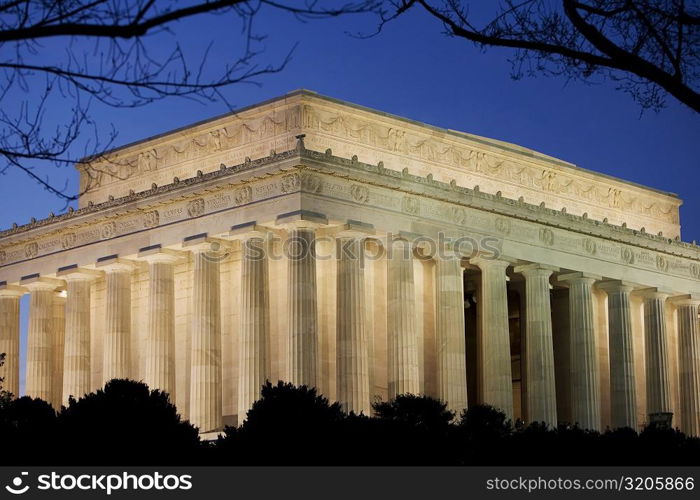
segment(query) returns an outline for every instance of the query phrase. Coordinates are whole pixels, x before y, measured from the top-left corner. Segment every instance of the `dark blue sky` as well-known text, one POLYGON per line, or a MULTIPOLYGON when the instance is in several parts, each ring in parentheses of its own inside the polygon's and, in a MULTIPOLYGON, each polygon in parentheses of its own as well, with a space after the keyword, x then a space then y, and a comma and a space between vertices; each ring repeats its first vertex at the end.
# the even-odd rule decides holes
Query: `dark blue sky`
MULTIPOLYGON (((662 112, 641 112, 639 106, 628 96, 616 90, 613 82, 591 85, 543 77, 512 81, 507 50, 490 49, 484 53, 463 41, 444 37, 440 25, 416 11, 386 27, 380 36, 359 40, 344 33, 372 29, 371 18, 335 19, 301 23, 290 16, 270 11, 261 13, 257 30, 268 35, 261 62, 281 60, 295 41, 299 43, 292 60, 284 72, 259 79, 262 86, 242 85, 226 90, 227 99, 236 106, 248 105, 304 87, 327 95, 427 123, 519 144, 590 169, 678 194, 684 201, 681 214, 683 240, 700 240, 700 116, 670 99, 662 112)), ((168 100, 140 109, 94 108, 94 116, 105 129, 112 123, 119 133, 116 145, 128 143, 225 112, 223 103, 202 105, 188 100, 168 100)), ((8 228, 13 222, 24 223, 31 217, 41 218, 63 207, 63 202, 42 190, 17 171, 0 176, 0 228, 8 228)), ((210 16, 177 24, 174 29, 179 42, 195 58, 211 39, 215 40, 209 64, 233 58, 238 54, 240 26, 223 16, 210 16)), ((71 102, 65 99, 52 109, 49 118, 59 123, 70 111, 71 102)), ((49 60, 65 57, 49 40, 40 56, 49 60)), ((76 185, 77 177, 71 167, 50 174, 76 185)), ((173 39, 160 36, 153 41, 173 39)))

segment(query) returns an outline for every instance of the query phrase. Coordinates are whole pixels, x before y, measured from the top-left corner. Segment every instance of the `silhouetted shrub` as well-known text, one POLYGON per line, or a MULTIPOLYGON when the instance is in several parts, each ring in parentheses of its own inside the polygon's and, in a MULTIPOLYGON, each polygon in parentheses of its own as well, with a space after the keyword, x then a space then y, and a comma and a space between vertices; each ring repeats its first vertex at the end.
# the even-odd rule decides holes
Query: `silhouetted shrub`
POLYGON ((447 409, 447 405, 441 401, 427 396, 420 396, 409 394, 403 394, 387 402, 378 402, 373 405, 374 415, 380 425, 373 426, 375 436, 366 436, 367 445, 371 447, 373 443, 378 443, 382 448, 381 454, 376 457, 376 462, 384 464, 412 464, 416 463, 433 465, 454 463, 459 452, 455 433, 456 427, 451 423, 454 418, 454 413, 447 409))
POLYGON ((108 382, 105 387, 78 400, 71 399, 58 418, 60 436, 65 446, 67 463, 112 464, 179 463, 185 462, 190 463, 196 458, 200 446, 197 431, 189 422, 182 421, 174 405, 170 402, 167 394, 157 390, 152 391, 143 383, 121 379, 115 379, 108 382))
POLYGON ((324 463, 329 449, 329 441, 339 436, 335 426, 345 417, 338 403, 330 404, 326 398, 317 394, 316 389, 279 381, 275 386, 268 382, 261 388, 261 398, 255 402, 247 414, 245 421, 237 428, 227 427, 223 437, 218 440, 216 446, 223 460, 230 463, 303 464, 324 463))
POLYGON ((541 423, 513 427, 503 412, 489 406, 476 405, 461 413, 458 422, 442 401, 425 396, 401 395, 391 401, 374 403, 374 416, 346 414, 338 403, 331 403, 312 388, 280 382, 262 387, 261 398, 254 403, 240 427, 227 427, 223 436, 213 443, 201 443, 194 427, 181 419, 165 393, 149 390, 145 384, 128 380, 111 380, 104 388, 77 401, 73 400, 58 414, 44 401, 25 397, 14 400, 0 392, 0 439, 4 464, 91 464, 149 465, 182 464, 300 465, 690 465, 700 465, 700 439, 686 436, 677 430, 651 426, 638 433, 628 427, 598 433, 569 425, 559 425, 555 430, 541 423))
POLYGON ((26 397, 12 399, 4 396, 0 401, 0 440, 3 452, 1 454, 3 464, 12 465, 34 463, 50 463, 55 456, 53 452, 56 448, 57 424, 56 414, 52 407, 43 400, 26 397))
POLYGON ((454 413, 448 410, 446 404, 436 399, 426 396, 419 396, 411 394, 403 394, 387 402, 378 402, 373 404, 374 415, 380 419, 404 423, 409 426, 432 432, 441 432, 447 429, 454 417, 454 413))

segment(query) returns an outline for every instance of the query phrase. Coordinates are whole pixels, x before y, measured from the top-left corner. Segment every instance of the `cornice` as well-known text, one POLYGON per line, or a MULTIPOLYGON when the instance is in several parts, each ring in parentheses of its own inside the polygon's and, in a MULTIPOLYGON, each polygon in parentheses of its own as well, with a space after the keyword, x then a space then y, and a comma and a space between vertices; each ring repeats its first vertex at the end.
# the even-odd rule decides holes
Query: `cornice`
POLYGON ((477 186, 470 188, 458 186, 455 181, 448 183, 434 180, 430 174, 425 177, 385 168, 382 162, 376 165, 359 162, 356 156, 349 159, 336 156, 329 149, 325 153, 306 149, 301 139, 295 149, 280 153, 272 152, 269 156, 232 166, 221 165, 220 169, 206 173, 200 171, 193 177, 181 180, 176 178, 170 184, 159 186, 154 184, 150 189, 130 194, 59 215, 54 215, 0 232, 0 246, 22 242, 11 237, 21 235, 31 238, 37 233, 44 235, 48 231, 61 229, 72 222, 78 225, 91 223, 95 215, 113 216, 143 209, 144 203, 158 204, 173 199, 172 195, 187 196, 189 192, 201 188, 222 189, 227 186, 217 182, 244 172, 248 172, 285 161, 295 160, 300 162, 297 168, 314 170, 328 175, 341 176, 353 181, 395 189, 410 194, 455 203, 488 212, 554 227, 677 256, 700 260, 700 249, 697 245, 639 231, 582 216, 569 214, 562 210, 556 210, 518 200, 503 197, 499 192, 493 194, 480 191, 477 186), (359 177, 359 173, 371 174, 359 177), (407 190, 406 183, 413 187, 407 190))
POLYGON ((154 183, 150 189, 137 192, 132 192, 126 196, 117 198, 111 197, 108 201, 96 204, 91 202, 86 207, 75 210, 71 208, 66 213, 58 215, 51 214, 46 218, 38 220, 33 218, 31 222, 23 225, 15 225, 11 228, 0 231, 0 246, 3 242, 2 239, 13 235, 25 233, 37 229, 68 221, 82 222, 81 219, 88 216, 118 208, 137 202, 153 200, 166 194, 183 190, 187 188, 204 184, 211 181, 231 176, 246 171, 255 169, 298 156, 298 150, 291 150, 281 153, 272 152, 269 156, 254 160, 250 160, 238 165, 228 167, 222 164, 219 170, 205 173, 199 170, 195 176, 187 179, 179 179, 175 177, 171 183, 159 186, 154 183))
MULTIPOLYGON (((677 256, 700 260, 700 246, 690 243, 616 225, 582 216, 569 214, 564 210, 556 210, 518 200, 503 197, 499 192, 493 194, 480 191, 476 185, 474 189, 459 186, 453 181, 449 183, 434 180, 430 174, 424 177, 411 174, 405 169, 401 172, 385 168, 381 161, 377 166, 360 162, 354 157, 350 159, 333 156, 330 150, 323 153, 306 149, 303 153, 304 158, 317 161, 321 164, 330 163, 353 170, 361 170, 393 179, 397 181, 408 181, 420 186, 438 190, 434 192, 422 190, 407 191, 396 184, 394 188, 408 192, 417 196, 427 197, 461 204, 488 212, 538 223, 583 234, 607 239, 677 256), (614 237, 604 232, 614 232, 614 237), (444 198, 445 191, 451 194, 444 198)), ((352 177, 351 173, 345 177, 355 181, 373 184, 365 177, 352 177)), ((377 185, 385 185, 380 182, 373 182, 377 185)))

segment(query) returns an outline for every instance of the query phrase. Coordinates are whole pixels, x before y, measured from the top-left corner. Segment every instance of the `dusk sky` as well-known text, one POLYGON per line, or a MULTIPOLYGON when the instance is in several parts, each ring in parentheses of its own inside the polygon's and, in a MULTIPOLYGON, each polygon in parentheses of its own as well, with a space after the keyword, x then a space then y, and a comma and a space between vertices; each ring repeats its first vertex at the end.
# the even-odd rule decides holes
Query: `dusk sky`
MULTIPOLYGON (((256 30, 267 35, 260 63, 274 63, 281 60, 295 42, 299 42, 292 60, 283 72, 258 79, 261 86, 239 85, 224 92, 235 107, 250 105, 301 88, 445 128, 449 128, 515 143, 596 171, 678 194, 685 201, 681 211, 683 241, 700 240, 700 115, 669 98, 662 112, 644 112, 632 98, 616 90, 614 82, 592 85, 544 77, 511 80, 508 50, 492 49, 482 52, 462 40, 445 38, 440 24, 416 11, 387 26, 381 35, 364 40, 349 36, 345 32, 372 31, 374 21, 368 17, 332 19, 302 23, 291 16, 267 10, 260 13, 256 30)), ((106 131, 112 124, 119 134, 115 145, 132 142, 226 112, 224 103, 198 103, 187 100, 167 100, 140 109, 93 108, 94 116, 106 131)), ((37 186, 23 174, 10 170, 0 178, 0 228, 46 216, 51 211, 60 212, 65 203, 37 186)), ((216 62, 237 57, 240 26, 226 17, 209 16, 177 24, 174 28, 179 43, 195 56, 214 39, 209 68, 215 70, 216 62)), ((71 101, 66 99, 51 109, 50 119, 58 121, 70 112, 71 101)), ((72 186, 77 186, 77 174, 70 168, 48 172, 54 179, 67 179, 72 186)), ((48 61, 66 56, 48 39, 41 57, 48 61)), ((28 296, 22 298, 22 329, 25 334, 28 296)), ((155 40, 172 41, 172 36, 158 36, 155 40)))

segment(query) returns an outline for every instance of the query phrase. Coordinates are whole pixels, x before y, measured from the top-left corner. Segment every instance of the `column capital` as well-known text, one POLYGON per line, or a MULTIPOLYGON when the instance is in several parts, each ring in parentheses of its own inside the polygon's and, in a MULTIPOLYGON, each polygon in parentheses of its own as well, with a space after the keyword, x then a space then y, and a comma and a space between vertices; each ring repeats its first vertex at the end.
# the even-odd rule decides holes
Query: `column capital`
POLYGON ((400 231, 394 238, 395 241, 406 241, 412 244, 418 243, 419 244, 423 241, 430 239, 426 235, 418 233, 407 231, 400 231))
POLYGON ((231 242, 220 238, 209 237, 207 233, 202 233, 190 236, 183 239, 182 244, 183 249, 198 253, 214 252, 215 253, 220 251, 223 249, 228 249, 232 244, 231 242))
POLYGON ((647 287, 635 291, 636 294, 646 299, 659 299, 663 300, 667 299, 671 295, 674 293, 670 290, 656 287, 647 287))
POLYGON ((20 297, 29 291, 24 287, 16 285, 9 285, 3 280, 0 284, 0 297, 20 297))
POLYGON ((572 273, 567 273, 559 275, 556 279, 560 282, 564 282, 587 281, 591 283, 591 284, 602 279, 602 276, 589 273, 585 272, 574 272, 572 273))
POLYGON ((672 296, 669 300, 676 305, 681 306, 692 306, 696 307, 696 308, 700 306, 700 295, 694 294, 686 294, 682 295, 672 296))
POLYGON ((520 265, 514 267, 514 272, 522 274, 526 276, 529 274, 545 274, 548 276, 554 272, 558 272, 560 269, 559 267, 538 263, 529 263, 520 265))
POLYGON ((37 273, 36 275, 26 276, 21 279, 20 285, 27 288, 30 292, 37 290, 47 290, 52 291, 65 285, 62 280, 45 277, 40 277, 37 273))
POLYGON ((469 263, 478 267, 482 270, 490 268, 501 268, 505 271, 508 266, 512 264, 511 260, 506 258, 492 259, 486 258, 482 256, 477 256, 469 259, 469 263))
POLYGON ((149 263, 166 263, 175 264, 183 262, 187 260, 187 253, 185 252, 161 247, 159 244, 147 247, 141 248, 136 257, 149 263))
POLYGON ((437 254, 435 247, 432 243, 431 238, 423 234, 406 231, 399 231, 398 234, 389 233, 379 239, 384 245, 386 249, 395 245, 399 244, 410 248, 413 256, 420 260, 427 260, 434 259, 437 254))
POLYGON ((56 303, 57 302, 61 304, 65 304, 67 300, 67 294, 65 290, 61 291, 56 291, 54 295, 54 303, 56 303))
POLYGON ((232 226, 227 235, 229 239, 236 240, 242 240, 254 238, 259 238, 266 239, 270 233, 276 233, 277 231, 267 227, 260 225, 255 221, 252 221, 232 226))
POLYGON ((325 214, 306 210, 299 210, 282 214, 281 214, 276 217, 276 225, 281 226, 287 229, 307 228, 312 229, 329 224, 328 223, 328 219, 325 214))
POLYGON ((139 267, 139 263, 135 261, 119 258, 116 254, 99 258, 96 263, 96 267, 100 268, 107 272, 131 272, 139 267))
POLYGON ((101 271, 80 267, 76 265, 70 265, 58 269, 57 276, 67 281, 76 280, 82 280, 91 281, 103 276, 104 273, 101 271))
POLYGON ((376 231, 372 224, 366 223, 360 221, 348 219, 346 223, 336 228, 337 232, 335 232, 334 236, 339 239, 346 238, 363 238, 375 235, 376 231))
POLYGON ((631 292, 639 286, 634 283, 621 280, 603 280, 603 281, 596 283, 596 287, 604 291, 608 294, 618 292, 631 292))

